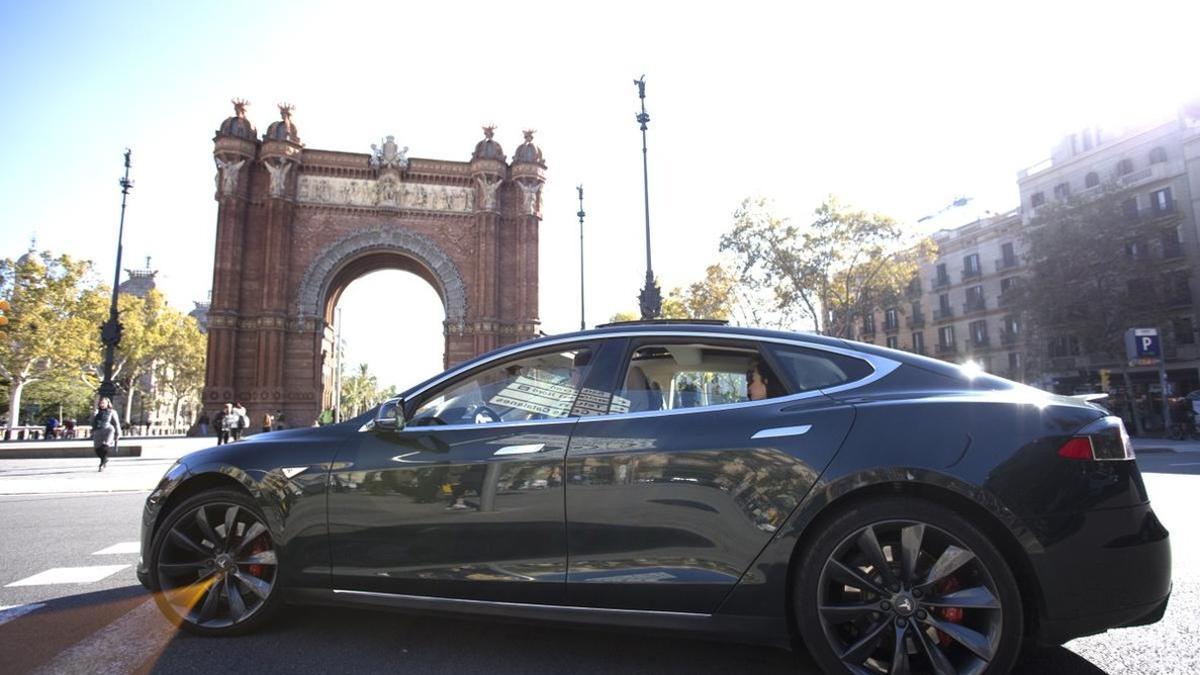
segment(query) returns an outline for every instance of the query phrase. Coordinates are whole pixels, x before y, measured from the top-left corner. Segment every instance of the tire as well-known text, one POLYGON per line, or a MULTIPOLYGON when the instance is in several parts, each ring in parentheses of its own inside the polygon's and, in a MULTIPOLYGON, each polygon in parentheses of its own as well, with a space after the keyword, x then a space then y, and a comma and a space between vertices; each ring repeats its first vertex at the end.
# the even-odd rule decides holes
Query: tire
POLYGON ((1023 610, 1017 582, 1000 552, 974 524, 947 508, 917 498, 887 497, 842 510, 826 521, 800 554, 792 585, 792 604, 800 636, 815 661, 825 673, 1009 673, 1020 655, 1023 630, 1023 610))
POLYGON ((168 620, 186 631, 202 636, 228 636, 249 633, 265 623, 279 608, 282 594, 278 581, 279 558, 267 522, 261 510, 247 494, 233 489, 216 489, 197 494, 174 507, 168 514, 153 538, 148 577, 149 585, 158 606, 168 620))

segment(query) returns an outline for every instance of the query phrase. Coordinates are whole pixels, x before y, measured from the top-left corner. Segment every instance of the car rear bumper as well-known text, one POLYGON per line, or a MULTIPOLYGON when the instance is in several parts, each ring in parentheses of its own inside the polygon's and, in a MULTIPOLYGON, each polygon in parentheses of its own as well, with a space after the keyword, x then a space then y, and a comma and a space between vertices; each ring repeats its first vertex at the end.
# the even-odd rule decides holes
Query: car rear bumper
POLYGON ((1041 584, 1043 606, 1036 636, 1039 642, 1054 644, 1117 627, 1153 623, 1162 617, 1171 592, 1171 558, 1169 536, 1148 503, 1129 508, 1103 509, 1053 516, 1044 524, 1060 535, 1032 560, 1041 584))

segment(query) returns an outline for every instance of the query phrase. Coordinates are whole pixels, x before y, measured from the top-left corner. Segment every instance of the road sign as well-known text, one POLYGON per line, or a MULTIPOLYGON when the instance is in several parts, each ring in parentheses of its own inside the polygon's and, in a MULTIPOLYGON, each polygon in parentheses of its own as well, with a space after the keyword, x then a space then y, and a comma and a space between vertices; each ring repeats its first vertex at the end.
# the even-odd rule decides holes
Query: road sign
POLYGON ((1158 359, 1162 357, 1161 341, 1157 328, 1131 328, 1126 331, 1125 338, 1127 358, 1131 360, 1140 359, 1158 359))

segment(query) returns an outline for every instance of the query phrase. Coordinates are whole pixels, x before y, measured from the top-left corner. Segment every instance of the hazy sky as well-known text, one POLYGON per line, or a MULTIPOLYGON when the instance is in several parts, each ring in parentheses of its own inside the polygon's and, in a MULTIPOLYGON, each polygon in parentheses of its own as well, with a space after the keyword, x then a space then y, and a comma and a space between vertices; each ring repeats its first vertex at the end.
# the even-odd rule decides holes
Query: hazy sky
MULTIPOLYGON (((415 156, 467 160, 485 122, 498 124, 497 138, 511 157, 524 127, 535 127, 549 167, 541 232, 541 319, 547 333, 578 326, 578 234, 574 185, 586 187, 589 325, 634 306, 643 275, 641 162, 634 77, 646 73, 650 115, 650 184, 655 268, 665 290, 692 282, 718 256, 717 243, 743 196, 767 196, 781 214, 802 220, 827 193, 911 222, 962 195, 973 196, 980 210, 1016 207, 1015 172, 1044 158, 1062 133, 1098 123, 1110 126, 1171 114, 1177 102, 1200 94, 1195 75, 1195 44, 1200 2, 812 3, 379 3, 4 3, 0 10, 0 122, 5 144, 0 169, 0 256, 18 256, 36 234, 39 246, 92 258, 108 278, 115 252, 121 150, 133 148, 135 185, 127 216, 126 267, 152 256, 163 289, 178 307, 205 297, 210 286, 215 220, 211 138, 235 96, 250 99, 249 116, 261 133, 277 116, 276 101, 296 104, 294 119, 306 147, 364 151, 390 133, 415 156)), ((416 288, 413 317, 345 331, 355 358, 372 359, 384 380, 407 384, 422 368, 385 363, 378 355, 401 345, 419 363, 440 352, 440 318, 416 288)), ((364 299, 401 277, 381 275, 360 282, 364 299)))

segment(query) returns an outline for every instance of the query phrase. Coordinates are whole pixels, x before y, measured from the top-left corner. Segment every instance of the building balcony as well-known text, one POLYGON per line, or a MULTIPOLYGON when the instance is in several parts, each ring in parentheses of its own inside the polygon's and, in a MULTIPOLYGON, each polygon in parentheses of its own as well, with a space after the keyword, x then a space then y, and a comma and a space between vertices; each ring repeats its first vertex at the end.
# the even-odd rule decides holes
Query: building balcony
POLYGON ((1005 330, 1001 332, 1001 343, 1007 346, 1016 344, 1019 340, 1019 334, 1016 332, 1005 330))
POLYGON ((995 271, 1000 272, 1016 268, 1020 266, 1020 261, 1014 257, 1015 258, 1003 258, 995 260, 995 271))
POLYGON ((937 356, 942 357, 949 355, 953 355, 957 353, 956 345, 952 343, 948 344, 938 343, 936 346, 936 352, 937 356))
POLYGON ((884 328, 885 332, 894 333, 899 331, 899 320, 892 322, 884 322, 884 328))
POLYGON ((985 349, 990 348, 990 336, 985 335, 978 337, 972 337, 970 344, 973 349, 985 349))
POLYGON ((1012 290, 1004 291, 997 297, 998 306, 1003 307, 1009 306, 1015 302, 1018 294, 1012 290))
POLYGON ((933 310, 933 321, 937 322, 941 322, 949 320, 953 318, 953 314, 952 309, 947 307, 948 308, 941 308, 933 310))
POLYGON ((962 271, 962 276, 963 282, 970 279, 982 277, 982 269, 970 269, 964 268, 962 271))
POLYGON ((1157 180, 1165 177, 1167 167, 1166 163, 1156 163, 1139 170, 1117 177, 1116 181, 1119 187, 1124 188, 1130 188, 1157 180))
POLYGON ((1050 357, 1049 362, 1050 370, 1055 371, 1075 370, 1077 367, 1077 356, 1061 356, 1059 357, 1050 357))
POLYGON ((915 314, 907 318, 906 322, 906 326, 911 329, 923 328, 925 325, 925 317, 923 313, 915 314))
POLYGON ((935 277, 932 281, 932 289, 936 290, 947 287, 951 285, 951 281, 948 275, 947 277, 935 277))
POLYGON ((1163 260, 1171 260, 1184 257, 1184 252, 1181 244, 1178 240, 1174 241, 1167 240, 1163 242, 1161 255, 1163 260))
POLYGON ((986 311, 987 308, 985 300, 981 299, 976 301, 963 304, 963 316, 966 316, 975 313, 986 311))
POLYGON ((876 335, 876 328, 872 325, 862 325, 861 328, 860 335, 865 337, 872 338, 876 335))

